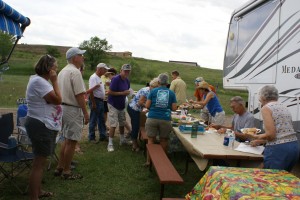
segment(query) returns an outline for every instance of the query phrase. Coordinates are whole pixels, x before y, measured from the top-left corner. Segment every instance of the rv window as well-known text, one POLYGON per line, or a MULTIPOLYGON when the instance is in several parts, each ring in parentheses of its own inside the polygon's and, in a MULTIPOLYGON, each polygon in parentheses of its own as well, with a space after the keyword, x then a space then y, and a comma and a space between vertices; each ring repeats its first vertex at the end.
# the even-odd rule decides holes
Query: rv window
POLYGON ((224 67, 230 65, 234 60, 243 50, 247 44, 263 23, 274 9, 277 4, 276 1, 266 1, 266 3, 262 4, 251 11, 242 16, 236 17, 233 16, 230 24, 228 37, 227 41, 226 54, 224 62, 224 67), (234 36, 232 39, 232 35, 234 36))

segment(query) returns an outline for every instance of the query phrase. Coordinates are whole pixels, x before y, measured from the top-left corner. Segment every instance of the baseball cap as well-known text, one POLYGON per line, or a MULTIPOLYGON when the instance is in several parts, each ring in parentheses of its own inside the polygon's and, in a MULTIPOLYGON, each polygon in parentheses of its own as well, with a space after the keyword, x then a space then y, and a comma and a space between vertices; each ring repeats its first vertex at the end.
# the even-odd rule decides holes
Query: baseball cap
POLYGON ((121 70, 131 70, 131 65, 129 64, 124 64, 121 68, 121 70))
POLYGON ((76 55, 81 55, 85 53, 86 51, 87 50, 82 50, 76 47, 73 47, 69 49, 68 50, 66 53, 66 59, 68 60, 76 55))
POLYGON ((111 69, 104 63, 99 63, 97 66, 97 68, 105 68, 106 70, 111 69))

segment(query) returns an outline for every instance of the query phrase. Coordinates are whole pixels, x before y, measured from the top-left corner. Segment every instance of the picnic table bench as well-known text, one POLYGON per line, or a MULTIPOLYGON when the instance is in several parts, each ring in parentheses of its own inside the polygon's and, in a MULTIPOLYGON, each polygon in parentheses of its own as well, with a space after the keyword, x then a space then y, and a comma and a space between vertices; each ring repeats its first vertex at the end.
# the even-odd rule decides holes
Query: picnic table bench
POLYGON ((175 168, 167 156, 165 152, 160 144, 147 144, 147 150, 149 154, 150 158, 150 164, 149 168, 151 172, 152 166, 153 165, 154 167, 160 182, 161 186, 160 195, 161 200, 164 194, 164 185, 167 184, 183 184, 184 181, 175 168))

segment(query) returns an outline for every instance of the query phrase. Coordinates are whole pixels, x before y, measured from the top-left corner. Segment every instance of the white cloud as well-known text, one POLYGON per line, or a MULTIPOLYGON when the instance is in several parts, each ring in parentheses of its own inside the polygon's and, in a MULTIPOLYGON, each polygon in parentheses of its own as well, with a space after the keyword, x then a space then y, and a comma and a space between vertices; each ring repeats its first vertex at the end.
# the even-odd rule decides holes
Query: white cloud
POLYGON ((126 1, 122 0, 112 0, 108 1, 98 0, 87 0, 83 1, 73 0, 33 0, 29 1, 7 0, 3 0, 8 4, 26 16, 30 18, 32 23, 26 30, 20 42, 31 44, 44 44, 66 46, 78 46, 82 41, 88 40, 95 35, 102 39, 106 38, 109 44, 113 45, 112 51, 131 51, 133 56, 162 61, 177 60, 196 62, 202 66, 206 67, 222 69, 223 59, 228 26, 230 16, 234 9, 248 0, 208 0, 130 0, 126 1))

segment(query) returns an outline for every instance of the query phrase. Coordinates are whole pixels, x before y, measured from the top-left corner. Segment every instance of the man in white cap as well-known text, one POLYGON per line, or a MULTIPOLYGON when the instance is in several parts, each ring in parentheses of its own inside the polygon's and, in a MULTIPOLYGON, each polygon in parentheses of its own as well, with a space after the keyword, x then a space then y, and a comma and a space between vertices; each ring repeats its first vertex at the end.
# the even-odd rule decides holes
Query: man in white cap
POLYGON ((105 87, 105 83, 102 82, 101 76, 105 74, 109 68, 107 66, 105 63, 99 63, 96 68, 96 72, 90 76, 89 81, 89 89, 90 95, 89 100, 90 114, 89 133, 88 137, 89 141, 97 143, 95 137, 95 128, 98 123, 99 138, 99 141, 103 141, 107 139, 106 133, 106 129, 104 117, 104 109, 105 87))
POLYGON ((82 75, 79 69, 84 65, 84 59, 83 55, 86 50, 82 50, 76 47, 74 47, 69 49, 66 53, 66 57, 68 64, 62 69, 58 75, 58 84, 62 95, 63 119, 62 133, 65 139, 61 147, 58 165, 55 171, 54 176, 60 176, 64 179, 68 180, 72 180, 82 178, 81 174, 73 174, 71 171, 71 163, 75 151, 75 147, 78 141, 81 139, 83 126, 83 121, 86 125, 89 121, 89 115, 86 108, 85 100, 84 96, 86 92, 85 85, 83 80, 82 75))
POLYGON ((120 145, 127 144, 129 144, 129 141, 125 138, 124 133, 124 127, 126 120, 125 110, 125 106, 126 96, 130 94, 130 83, 128 79, 131 69, 131 65, 128 64, 124 64, 121 68, 121 70, 120 74, 114 77, 111 81, 110 86, 108 92, 108 110, 109 108, 108 117, 110 125, 109 134, 109 141, 107 149, 109 153, 110 152, 114 151, 113 139, 116 127, 118 127, 117 126, 119 122, 120 140, 120 145))

